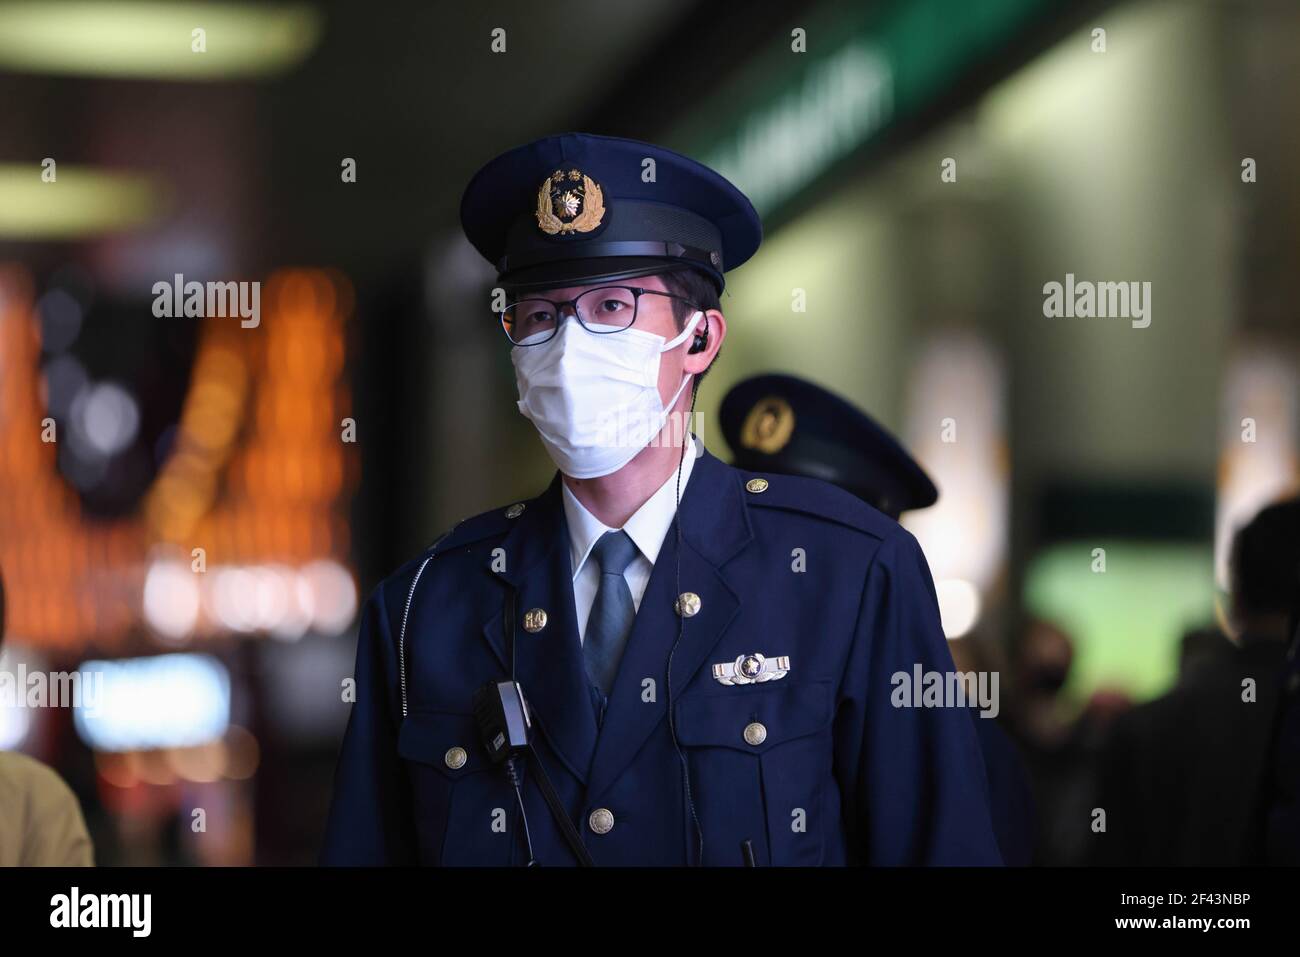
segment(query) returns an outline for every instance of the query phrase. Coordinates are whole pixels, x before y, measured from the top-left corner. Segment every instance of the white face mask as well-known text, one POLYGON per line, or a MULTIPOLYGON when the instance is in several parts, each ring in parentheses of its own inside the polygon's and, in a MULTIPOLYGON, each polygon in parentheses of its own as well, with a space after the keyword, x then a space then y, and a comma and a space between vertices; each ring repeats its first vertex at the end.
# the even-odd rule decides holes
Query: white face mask
POLYGON ((593 478, 610 474, 620 469, 657 436, 691 377, 687 374, 665 408, 658 387, 661 355, 681 345, 694 331, 704 314, 697 310, 680 334, 667 342, 662 336, 631 328, 612 334, 592 334, 575 321, 564 321, 554 338, 544 344, 511 349, 519 392, 518 408, 535 426, 550 457, 563 474, 576 478, 593 478))

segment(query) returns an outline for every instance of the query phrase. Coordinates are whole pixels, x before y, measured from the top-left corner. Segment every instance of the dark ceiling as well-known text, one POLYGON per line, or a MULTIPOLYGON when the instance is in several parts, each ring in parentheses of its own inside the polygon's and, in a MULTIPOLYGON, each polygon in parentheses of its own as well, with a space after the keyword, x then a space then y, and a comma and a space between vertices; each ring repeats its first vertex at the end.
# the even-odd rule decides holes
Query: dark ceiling
POLYGON ((809 0, 698 4, 685 0, 646 3, 575 0, 548 4, 513 0, 487 3, 333 3, 317 5, 324 15, 323 37, 307 59, 285 75, 259 81, 171 82, 0 73, 4 136, 0 141, 0 162, 39 163, 42 158, 149 173, 167 187, 167 211, 148 227, 74 242, 0 242, 0 258, 23 260, 40 271, 81 259, 102 283, 127 296, 171 272, 253 274, 281 264, 334 264, 358 278, 382 274, 419 258, 432 240, 454 234, 460 191, 474 169, 497 152, 545 133, 576 128, 651 139, 689 107, 710 78, 726 73, 785 20, 813 4, 809 0), (357 160, 357 183, 344 185, 340 175, 343 157, 357 160), (491 30, 506 29, 507 53, 490 51, 491 30))

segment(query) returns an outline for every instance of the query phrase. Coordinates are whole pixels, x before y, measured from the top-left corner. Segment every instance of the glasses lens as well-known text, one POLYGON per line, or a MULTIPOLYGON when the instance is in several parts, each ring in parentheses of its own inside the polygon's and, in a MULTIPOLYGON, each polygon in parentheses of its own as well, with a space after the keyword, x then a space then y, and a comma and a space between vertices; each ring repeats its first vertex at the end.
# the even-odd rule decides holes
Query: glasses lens
POLYGON ((632 324, 636 314, 637 300, 632 290, 624 287, 602 287, 584 292, 577 300, 578 318, 589 331, 597 333, 608 333, 622 331, 632 324))
POLYGON ((544 341, 554 334, 557 321, 557 308, 554 303, 543 299, 524 300, 508 305, 502 315, 502 325, 509 339, 516 344, 531 344, 544 341))

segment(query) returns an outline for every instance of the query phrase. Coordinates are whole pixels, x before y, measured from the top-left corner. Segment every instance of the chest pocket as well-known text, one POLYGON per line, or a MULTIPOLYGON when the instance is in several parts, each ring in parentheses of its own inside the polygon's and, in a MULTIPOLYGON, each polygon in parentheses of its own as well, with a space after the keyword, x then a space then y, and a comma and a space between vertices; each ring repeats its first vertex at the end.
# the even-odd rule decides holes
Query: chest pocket
POLYGON ((491 764, 480 742, 474 715, 444 712, 410 712, 402 722, 398 736, 398 754, 405 760, 412 787, 412 804, 420 847, 420 859, 423 864, 460 865, 510 865, 516 842, 514 833, 517 823, 514 794, 501 769, 491 764))
POLYGON ((816 865, 821 862, 826 834, 833 822, 823 820, 826 789, 831 781, 831 682, 788 683, 784 680, 684 697, 676 706, 678 740, 690 754, 694 799, 705 837, 705 864, 742 864, 741 842, 751 840, 758 862, 778 865, 816 865))

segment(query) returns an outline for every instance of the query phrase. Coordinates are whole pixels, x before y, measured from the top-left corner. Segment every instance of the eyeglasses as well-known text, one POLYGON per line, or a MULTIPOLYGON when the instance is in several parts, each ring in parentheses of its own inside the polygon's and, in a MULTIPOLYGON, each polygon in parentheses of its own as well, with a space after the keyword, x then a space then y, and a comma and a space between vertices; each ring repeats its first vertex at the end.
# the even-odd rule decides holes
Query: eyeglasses
POLYGON ((529 298, 510 303, 497 313, 507 338, 516 346, 540 345, 552 339, 558 330, 567 306, 586 331, 600 335, 622 332, 631 326, 636 320, 640 298, 645 295, 657 295, 686 302, 698 309, 698 305, 686 298, 675 294, 628 286, 605 286, 588 290, 572 300, 558 301, 541 298, 529 298))

